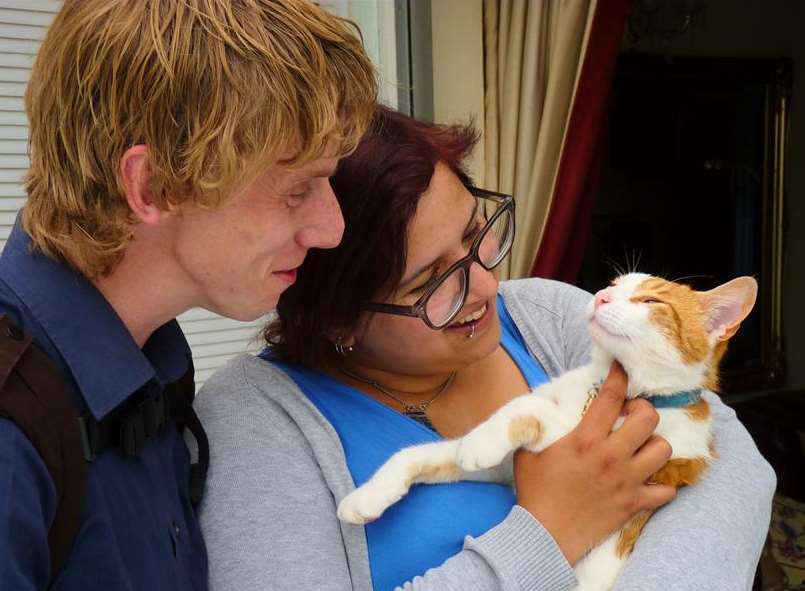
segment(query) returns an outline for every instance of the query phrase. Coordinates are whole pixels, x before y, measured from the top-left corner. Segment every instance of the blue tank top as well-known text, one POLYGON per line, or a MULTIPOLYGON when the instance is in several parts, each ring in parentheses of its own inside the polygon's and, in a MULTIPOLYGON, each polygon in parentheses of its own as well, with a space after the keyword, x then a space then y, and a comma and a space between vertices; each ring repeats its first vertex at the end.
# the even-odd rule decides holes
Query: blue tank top
MULTIPOLYGON (((431 568, 438 566, 462 549, 465 536, 479 536, 502 521, 516 502, 515 495, 509 486, 495 483, 457 482, 437 485, 417 485, 400 501, 388 509, 380 519, 365 526, 373 588, 378 591, 390 590, 431 568)), ((354 483, 360 487, 394 453, 404 447, 443 439, 439 434, 351 387, 323 374, 272 359, 268 350, 260 355, 281 369, 294 380, 301 390, 334 427, 340 438, 354 483)), ((548 380, 546 373, 530 354, 520 333, 507 311, 502 296, 497 297, 497 309, 501 325, 501 344, 519 368, 529 386, 534 387, 548 380)))

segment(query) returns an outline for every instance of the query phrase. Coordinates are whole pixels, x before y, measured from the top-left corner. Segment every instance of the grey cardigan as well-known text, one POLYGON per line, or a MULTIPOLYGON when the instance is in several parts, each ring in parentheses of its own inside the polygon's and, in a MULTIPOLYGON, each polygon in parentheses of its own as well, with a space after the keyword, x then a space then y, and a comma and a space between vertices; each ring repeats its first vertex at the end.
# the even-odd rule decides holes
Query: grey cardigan
MULTIPOLYGON (((220 369, 201 389, 195 405, 211 442, 211 466, 200 518, 209 553, 210 587, 213 591, 284 590, 371 590, 367 545, 363 527, 343 524, 336 517, 336 503, 354 488, 337 433, 286 374, 259 358, 242 354, 220 369)), ((698 486, 681 491, 676 500, 658 512, 648 524, 616 586, 616 591, 675 590, 749 590, 768 525, 776 477, 733 412, 713 395, 707 395, 715 417, 718 459, 698 486)), ((463 551, 404 585, 409 590, 500 590, 563 591, 576 585, 572 570, 548 532, 525 510, 516 505, 504 521, 479 538, 466 537, 463 551)), ((587 361, 589 343, 582 311, 591 296, 577 288, 546 280, 531 279, 501 283, 500 289, 509 311, 531 351, 551 377, 587 361)))

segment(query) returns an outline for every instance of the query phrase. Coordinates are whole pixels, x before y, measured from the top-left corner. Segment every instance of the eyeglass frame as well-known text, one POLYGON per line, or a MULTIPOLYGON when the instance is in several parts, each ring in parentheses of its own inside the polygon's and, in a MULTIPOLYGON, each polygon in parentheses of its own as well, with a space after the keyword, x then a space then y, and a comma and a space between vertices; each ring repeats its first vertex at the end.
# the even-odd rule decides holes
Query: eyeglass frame
POLYGON ((489 199, 501 204, 479 232, 469 249, 467 255, 453 263, 427 290, 414 304, 409 305, 369 302, 362 307, 368 311, 420 318, 428 327, 434 330, 441 330, 447 327, 459 314, 466 301, 470 286, 470 269, 473 263, 478 263, 483 269, 490 271, 497 267, 509 254, 513 245, 516 227, 515 222, 515 203, 512 195, 487 190, 472 186, 467 186, 468 191, 476 198, 489 199), (455 312, 440 326, 435 326, 430 320, 426 312, 426 306, 431 295, 439 289, 448 276, 462 267, 465 277, 465 287, 461 305, 457 307, 455 312), (478 255, 481 243, 486 233, 499 218, 507 212, 511 211, 512 237, 506 252, 494 266, 487 268, 480 259, 478 255))

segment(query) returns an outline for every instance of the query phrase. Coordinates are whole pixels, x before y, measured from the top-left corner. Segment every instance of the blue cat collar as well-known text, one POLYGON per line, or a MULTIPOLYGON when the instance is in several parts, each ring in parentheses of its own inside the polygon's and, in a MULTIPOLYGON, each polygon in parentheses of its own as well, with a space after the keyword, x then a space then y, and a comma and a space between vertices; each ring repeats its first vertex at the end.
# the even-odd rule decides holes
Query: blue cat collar
POLYGON ((702 390, 696 390, 684 391, 666 395, 660 395, 646 396, 642 397, 649 402, 656 408, 683 408, 698 403, 701 399, 702 390))

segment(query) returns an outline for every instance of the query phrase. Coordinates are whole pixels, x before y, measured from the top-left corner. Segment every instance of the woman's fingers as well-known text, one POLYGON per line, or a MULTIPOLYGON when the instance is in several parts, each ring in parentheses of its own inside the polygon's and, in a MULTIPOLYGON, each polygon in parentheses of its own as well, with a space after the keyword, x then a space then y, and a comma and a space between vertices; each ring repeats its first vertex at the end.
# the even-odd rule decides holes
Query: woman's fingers
POLYGON ((652 435, 648 440, 637 452, 634 456, 631 465, 634 477, 640 482, 645 482, 666 464, 671 457, 672 453, 672 449, 667 440, 657 435, 652 435))
POLYGON ((611 440, 625 456, 631 456, 647 442, 654 432, 659 422, 659 415, 655 408, 647 401, 638 399, 627 402, 624 409, 626 414, 623 425, 609 436, 611 440))
POLYGON ((605 381, 601 387, 597 396, 590 406, 576 429, 579 437, 591 443, 605 439, 609 434, 623 407, 625 400, 628 378, 620 363, 614 362, 605 381))

